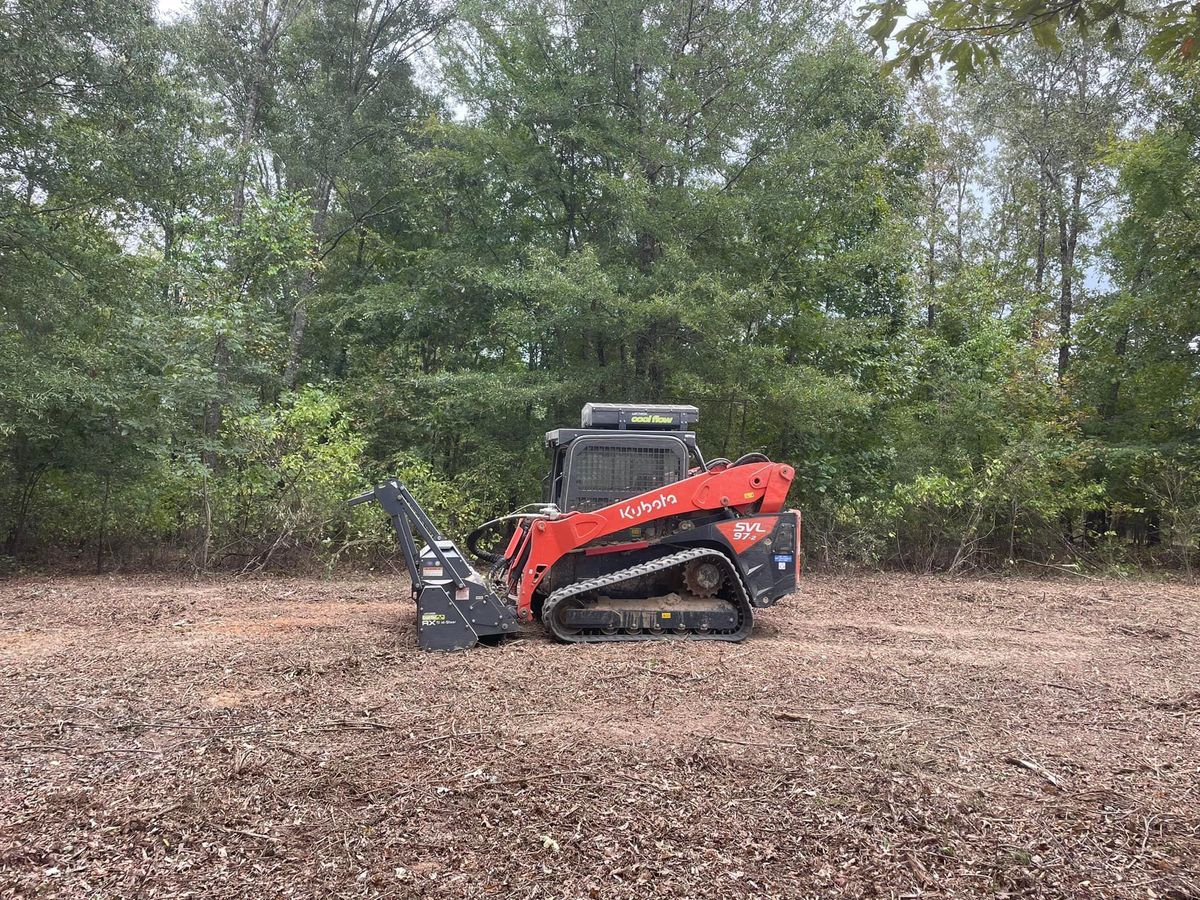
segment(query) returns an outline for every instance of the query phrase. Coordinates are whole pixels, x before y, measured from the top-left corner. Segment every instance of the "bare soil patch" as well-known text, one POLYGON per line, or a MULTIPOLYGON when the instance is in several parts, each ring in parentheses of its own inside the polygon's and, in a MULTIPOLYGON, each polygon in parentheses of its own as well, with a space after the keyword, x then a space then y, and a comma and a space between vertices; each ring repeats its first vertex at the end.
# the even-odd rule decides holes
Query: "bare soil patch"
POLYGON ((674 643, 560 646, 535 631, 507 646, 439 656, 416 651, 413 608, 400 579, 186 581, 150 578, 26 578, 0 583, 0 896, 794 897, 993 896, 1200 897, 1200 589, 1151 583, 872 577, 806 577, 800 593, 763 615, 744 644, 674 643))

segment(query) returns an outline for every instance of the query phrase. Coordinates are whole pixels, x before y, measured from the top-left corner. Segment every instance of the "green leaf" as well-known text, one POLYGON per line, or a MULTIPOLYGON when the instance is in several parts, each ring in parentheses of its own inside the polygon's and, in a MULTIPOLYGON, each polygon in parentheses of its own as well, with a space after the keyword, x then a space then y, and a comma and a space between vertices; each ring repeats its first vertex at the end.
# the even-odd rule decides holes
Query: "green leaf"
POLYGON ((882 48, 886 47, 888 38, 892 35, 898 21, 897 17, 886 17, 880 16, 871 27, 867 29, 867 34, 875 40, 876 44, 882 48))
POLYGON ((1031 25, 1031 32, 1037 45, 1056 51, 1062 50, 1062 44, 1058 34, 1058 16, 1049 16, 1031 25))

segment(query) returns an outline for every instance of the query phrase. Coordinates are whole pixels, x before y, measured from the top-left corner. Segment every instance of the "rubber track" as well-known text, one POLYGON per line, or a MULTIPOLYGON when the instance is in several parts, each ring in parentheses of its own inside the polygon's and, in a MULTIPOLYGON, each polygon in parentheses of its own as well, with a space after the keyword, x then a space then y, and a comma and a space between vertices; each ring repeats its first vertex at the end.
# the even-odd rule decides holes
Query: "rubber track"
POLYGON ((714 640, 739 641, 747 637, 753 626, 752 608, 740 575, 728 557, 720 551, 702 547, 687 550, 560 588, 549 596, 543 605, 541 618, 543 623, 558 640, 568 643, 662 640, 714 640), (659 634, 643 631, 636 634, 620 633, 611 634, 565 633, 560 631, 554 613, 560 603, 577 595, 596 590, 709 556, 714 557, 725 566, 738 594, 739 627, 732 631, 674 633, 665 631, 659 634))

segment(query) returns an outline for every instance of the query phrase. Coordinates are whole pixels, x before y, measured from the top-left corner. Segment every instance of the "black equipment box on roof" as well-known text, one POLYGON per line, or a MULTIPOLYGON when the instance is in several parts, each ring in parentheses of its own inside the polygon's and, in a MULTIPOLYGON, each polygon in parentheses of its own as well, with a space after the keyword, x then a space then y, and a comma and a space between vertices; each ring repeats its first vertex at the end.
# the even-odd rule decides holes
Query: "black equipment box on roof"
POLYGON ((587 403, 582 409, 581 428, 687 431, 688 425, 697 423, 699 416, 697 407, 689 405, 676 405, 609 403, 587 403))

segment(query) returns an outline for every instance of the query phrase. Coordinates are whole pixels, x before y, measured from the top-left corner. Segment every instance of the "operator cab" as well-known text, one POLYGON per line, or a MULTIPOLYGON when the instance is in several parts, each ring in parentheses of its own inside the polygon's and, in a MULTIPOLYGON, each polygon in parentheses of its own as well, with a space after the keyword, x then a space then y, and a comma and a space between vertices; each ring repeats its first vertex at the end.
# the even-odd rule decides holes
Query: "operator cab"
POLYGON ((544 500, 555 504, 561 511, 594 510, 686 478, 692 469, 706 467, 696 443, 696 435, 687 427, 698 422, 698 410, 695 406, 616 403, 588 403, 583 407, 580 428, 561 428, 546 432, 546 445, 551 454, 551 470, 545 481, 544 500))

